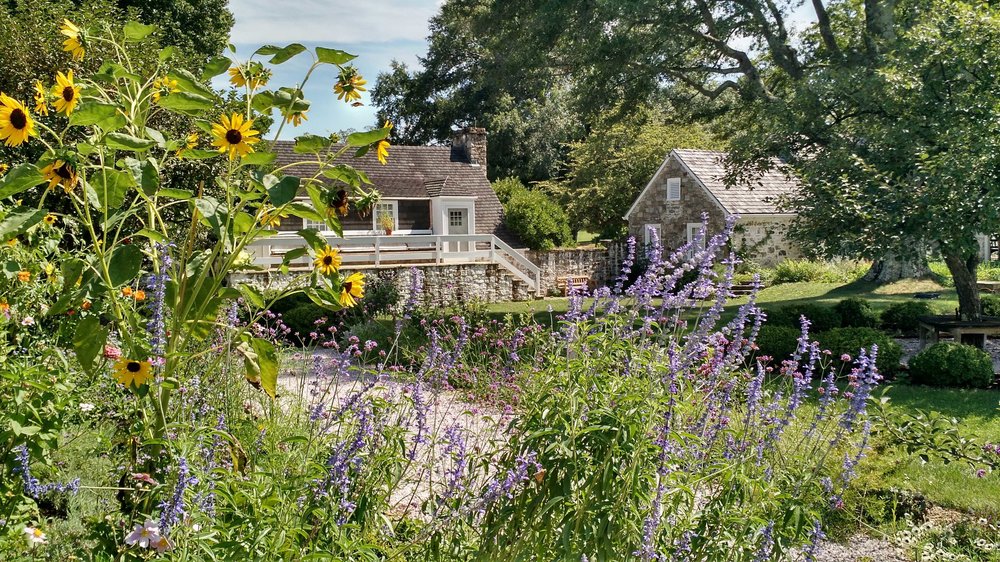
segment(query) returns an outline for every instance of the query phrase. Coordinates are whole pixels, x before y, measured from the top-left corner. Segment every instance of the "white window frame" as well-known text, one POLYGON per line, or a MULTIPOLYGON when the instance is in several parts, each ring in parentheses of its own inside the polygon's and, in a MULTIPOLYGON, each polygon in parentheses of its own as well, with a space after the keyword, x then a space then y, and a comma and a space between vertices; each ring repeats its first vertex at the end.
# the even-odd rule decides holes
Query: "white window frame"
MULTIPOLYGON (((687 242, 689 243, 693 242, 698 233, 702 229, 703 223, 686 223, 687 242)), ((696 248, 692 248, 692 251, 704 250, 707 244, 708 232, 706 234, 702 239, 700 245, 696 248)))
POLYGON ((448 222, 448 226, 449 232, 451 228, 464 225, 468 229, 468 209, 464 208, 465 207, 459 208, 451 207, 446 210, 448 216, 447 218, 448 222), (462 218, 463 225, 454 224, 453 217, 453 213, 455 213, 462 218))
POLYGON ((392 218, 394 226, 393 230, 395 231, 399 230, 399 219, 398 212, 399 210, 398 201, 394 200, 381 200, 376 203, 372 209, 372 230, 377 232, 385 230, 379 225, 379 218, 383 212, 379 209, 386 206, 391 207, 392 218))
POLYGON ((325 221, 316 221, 308 219, 303 218, 303 228, 308 229, 312 228, 320 232, 329 232, 330 230, 325 221))
POLYGON ((647 245, 651 244, 651 240, 650 231, 655 230, 662 243, 662 233, 660 224, 643 224, 643 236, 644 244, 647 245))
POLYGON ((666 201, 681 201, 681 177, 669 177, 666 182, 666 201))

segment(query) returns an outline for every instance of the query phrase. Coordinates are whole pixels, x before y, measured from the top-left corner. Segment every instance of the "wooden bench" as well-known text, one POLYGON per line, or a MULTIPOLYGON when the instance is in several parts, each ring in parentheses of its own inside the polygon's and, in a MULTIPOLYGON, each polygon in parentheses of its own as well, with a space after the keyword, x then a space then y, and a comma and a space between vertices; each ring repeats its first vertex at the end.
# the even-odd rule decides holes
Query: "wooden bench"
POLYGON ((556 277, 556 289, 564 296, 568 296, 572 288, 578 288, 582 287, 588 290, 592 289, 592 281, 589 276, 581 275, 573 275, 569 276, 556 277))

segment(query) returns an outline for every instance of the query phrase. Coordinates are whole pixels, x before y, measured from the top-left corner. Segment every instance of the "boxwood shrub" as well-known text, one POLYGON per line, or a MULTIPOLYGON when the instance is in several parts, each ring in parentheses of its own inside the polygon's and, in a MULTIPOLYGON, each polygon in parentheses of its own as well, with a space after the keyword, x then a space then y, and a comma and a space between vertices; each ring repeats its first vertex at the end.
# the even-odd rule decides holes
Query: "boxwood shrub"
POLYGON ((822 348, 830 350, 835 360, 839 361, 839 357, 845 354, 850 355, 853 360, 859 353, 861 349, 869 350, 873 344, 878 345, 878 352, 876 364, 883 376, 891 376, 898 370, 902 354, 901 346, 887 334, 877 329, 861 327, 849 327, 847 328, 836 328, 820 334, 817 338, 822 348))
POLYGON ((840 301, 833 309, 839 314, 841 321, 841 327, 862 327, 877 328, 879 324, 879 319, 878 315, 872 308, 868 301, 859 297, 852 297, 840 301))
POLYGON ((916 355, 909 363, 909 374, 912 382, 933 386, 975 388, 988 388, 994 380, 994 370, 991 356, 986 352, 976 347, 949 342, 943 342, 932 345, 916 355))
POLYGON ((984 316, 1000 317, 1000 295, 981 295, 981 311, 984 316))
POLYGON ((777 325, 798 328, 802 325, 800 319, 803 315, 811 321, 810 333, 815 333, 841 327, 841 316, 831 307, 815 303, 798 303, 767 310, 768 320, 769 325, 777 325))
POLYGON ((756 340, 756 345, 758 346, 757 357, 764 356, 769 356, 773 358, 773 362, 778 363, 789 358, 795 351, 802 330, 786 326, 772 325, 767 324, 761 327, 756 340))
POLYGON ((892 332, 897 332, 905 334, 915 334, 918 330, 918 318, 921 316, 926 316, 934 313, 927 303, 922 301, 905 301, 893 304, 883 311, 881 317, 881 325, 884 330, 892 332))

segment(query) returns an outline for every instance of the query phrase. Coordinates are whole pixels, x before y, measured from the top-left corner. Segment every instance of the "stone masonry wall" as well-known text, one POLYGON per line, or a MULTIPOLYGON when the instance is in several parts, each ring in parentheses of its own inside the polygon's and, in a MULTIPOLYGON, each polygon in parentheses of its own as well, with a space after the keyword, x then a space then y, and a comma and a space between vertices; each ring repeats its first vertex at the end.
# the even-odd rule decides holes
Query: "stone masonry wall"
POLYGON ((791 217, 756 217, 749 215, 740 218, 734 228, 731 244, 740 256, 765 267, 773 267, 785 259, 799 259, 804 257, 800 247, 788 237, 788 230, 790 225, 791 217))
POLYGON ((642 197, 628 219, 629 232, 641 245, 645 240, 644 229, 647 224, 658 225, 661 240, 665 250, 673 250, 687 242, 687 223, 702 223, 702 213, 709 213, 709 233, 720 232, 724 225, 724 212, 708 192, 697 183, 696 179, 685 172, 676 159, 670 159, 666 166, 653 180, 653 185, 642 197), (681 177, 681 197, 679 201, 667 201, 667 179, 672 177, 681 177))
POLYGON ((534 251, 530 250, 525 252, 526 257, 541 269, 541 275, 542 295, 551 294, 556 294, 558 290, 556 286, 557 278, 567 276, 587 276, 591 281, 591 287, 595 288, 603 286, 615 277, 620 259, 616 258, 615 248, 593 248, 577 249, 556 249, 544 251, 534 251))

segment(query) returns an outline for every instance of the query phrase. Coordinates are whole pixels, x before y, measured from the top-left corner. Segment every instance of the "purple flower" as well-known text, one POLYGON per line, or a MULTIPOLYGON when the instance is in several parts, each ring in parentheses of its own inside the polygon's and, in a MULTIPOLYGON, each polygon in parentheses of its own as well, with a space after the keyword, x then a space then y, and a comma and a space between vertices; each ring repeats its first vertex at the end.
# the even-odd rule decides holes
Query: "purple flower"
POLYGON ((30 497, 37 499, 48 492, 69 493, 75 493, 79 490, 80 482, 79 477, 67 483, 57 483, 41 484, 39 480, 33 476, 30 467, 30 456, 27 448, 24 444, 15 448, 18 463, 13 470, 21 476, 24 493, 30 497))
POLYGON ((198 483, 198 478, 191 474, 186 458, 178 457, 177 481, 172 496, 167 500, 160 502, 161 515, 159 527, 163 536, 168 536, 171 528, 175 525, 183 521, 187 513, 184 497, 185 492, 189 487, 198 483))

